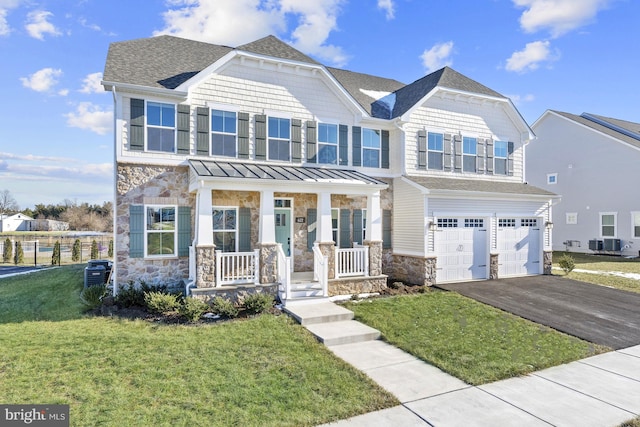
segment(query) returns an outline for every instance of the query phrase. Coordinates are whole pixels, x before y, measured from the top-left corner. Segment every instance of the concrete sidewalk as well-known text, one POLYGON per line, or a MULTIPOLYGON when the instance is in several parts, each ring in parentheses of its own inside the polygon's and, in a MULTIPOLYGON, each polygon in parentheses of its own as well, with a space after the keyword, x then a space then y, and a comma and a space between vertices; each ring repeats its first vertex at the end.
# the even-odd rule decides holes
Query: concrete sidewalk
MULTIPOLYGON (((335 346, 312 330, 313 324, 322 323, 316 309, 301 307, 288 310, 297 312, 293 315, 304 323, 306 310, 314 310, 314 320, 307 326, 336 355, 365 373, 382 387, 397 397, 402 405, 325 425, 335 427, 394 426, 550 426, 613 427, 640 415, 640 345, 619 350, 536 372, 526 376, 513 378, 479 386, 472 386, 382 341, 363 338, 365 334, 360 334, 350 343, 342 336, 335 346)), ((335 320, 337 328, 345 331, 345 321, 357 322, 343 317, 335 320)), ((336 315, 328 304, 321 310, 336 315)), ((346 309, 339 307, 339 314, 346 315, 346 309)))

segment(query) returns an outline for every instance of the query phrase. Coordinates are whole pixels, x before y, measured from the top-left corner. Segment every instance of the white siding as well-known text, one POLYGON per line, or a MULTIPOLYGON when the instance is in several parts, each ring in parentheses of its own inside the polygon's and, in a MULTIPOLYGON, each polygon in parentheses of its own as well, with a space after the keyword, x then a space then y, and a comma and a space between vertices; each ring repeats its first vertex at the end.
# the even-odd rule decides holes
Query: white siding
POLYGON ((426 253, 425 246, 426 243, 427 225, 425 221, 425 197, 419 190, 403 181, 400 177, 394 180, 393 189, 393 224, 392 228, 393 232, 392 240, 394 253, 418 255, 423 255, 426 253))

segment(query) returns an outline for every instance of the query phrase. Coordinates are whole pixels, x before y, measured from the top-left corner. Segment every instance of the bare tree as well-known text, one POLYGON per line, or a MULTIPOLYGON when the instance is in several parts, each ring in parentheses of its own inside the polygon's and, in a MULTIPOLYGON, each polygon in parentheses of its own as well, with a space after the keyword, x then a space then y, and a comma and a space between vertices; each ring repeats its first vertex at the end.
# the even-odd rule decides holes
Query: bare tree
POLYGON ((5 189, 0 192, 0 215, 6 214, 15 213, 19 211, 19 207, 14 197, 12 196, 10 191, 5 189))

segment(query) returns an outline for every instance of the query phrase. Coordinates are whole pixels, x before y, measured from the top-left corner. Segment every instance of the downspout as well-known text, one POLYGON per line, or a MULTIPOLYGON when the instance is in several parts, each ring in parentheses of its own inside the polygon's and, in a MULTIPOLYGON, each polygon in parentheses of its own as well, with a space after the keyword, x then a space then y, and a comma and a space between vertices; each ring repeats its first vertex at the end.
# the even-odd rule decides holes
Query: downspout
POLYGON ((113 223, 114 257, 111 275, 113 282, 113 296, 116 297, 118 293, 117 270, 117 214, 117 158, 117 100, 116 87, 112 85, 113 102, 114 100, 113 119, 114 145, 114 161, 113 172, 114 176, 113 187, 114 185, 113 192, 114 196, 113 201, 113 210, 112 219, 113 223))

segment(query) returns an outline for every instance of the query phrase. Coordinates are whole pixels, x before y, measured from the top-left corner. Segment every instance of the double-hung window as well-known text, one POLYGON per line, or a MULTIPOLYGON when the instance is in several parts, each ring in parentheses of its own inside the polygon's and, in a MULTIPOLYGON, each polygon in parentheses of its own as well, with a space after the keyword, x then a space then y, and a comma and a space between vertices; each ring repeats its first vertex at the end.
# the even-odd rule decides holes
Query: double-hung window
POLYGON ((212 207, 214 242, 216 249, 225 252, 236 252, 238 239, 237 237, 238 231, 238 211, 236 207, 212 207))
POLYGON ((153 102, 147 102, 146 107, 147 141, 147 150, 174 153, 176 142, 176 107, 172 104, 153 102))
POLYGON ((428 158, 428 169, 443 170, 444 140, 444 136, 442 133, 438 133, 428 132, 427 138, 428 158))
POLYGON ((212 109, 211 112, 211 147, 212 155, 221 156, 236 157, 237 153, 237 114, 234 112, 212 109))
POLYGON ((508 142, 504 141, 495 141, 494 146, 494 174, 499 175, 507 175, 508 171, 507 169, 508 155, 508 142))
POLYGON ((462 144, 463 166, 463 172, 476 172, 477 158, 477 139, 473 137, 463 137, 462 144))
POLYGON ((600 223, 601 237, 616 237, 616 213, 600 213, 600 223))
POLYGON ((362 165, 366 167, 380 167, 381 139, 381 131, 367 128, 362 128, 362 165))
POLYGON ((271 160, 290 161, 291 159, 290 147, 291 137, 291 120, 286 118, 268 117, 268 159, 271 160))
POLYGON ((337 164, 338 133, 338 126, 334 124, 318 123, 318 163, 323 164, 337 164))
POLYGON ((150 257, 157 256, 177 256, 177 239, 176 224, 177 208, 174 206, 146 206, 145 225, 146 234, 145 243, 145 254, 150 257))

